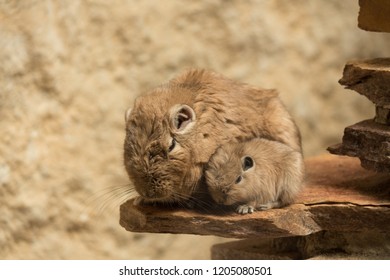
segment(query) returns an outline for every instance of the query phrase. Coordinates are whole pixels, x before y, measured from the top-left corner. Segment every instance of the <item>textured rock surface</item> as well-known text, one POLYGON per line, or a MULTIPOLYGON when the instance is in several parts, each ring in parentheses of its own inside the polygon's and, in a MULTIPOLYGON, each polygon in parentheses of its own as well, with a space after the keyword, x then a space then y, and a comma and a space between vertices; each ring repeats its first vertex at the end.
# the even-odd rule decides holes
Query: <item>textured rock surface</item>
POLYGON ((131 200, 121 206, 120 213, 120 224, 128 230, 138 232, 183 233, 207 235, 211 234, 224 237, 239 238, 269 238, 313 234, 321 231, 348 232, 363 232, 371 230, 388 233, 390 232, 390 191, 388 187, 390 183, 390 175, 383 175, 368 171, 360 167, 358 159, 328 155, 307 160, 307 180, 305 188, 294 204, 284 208, 265 211, 257 211, 250 215, 243 215, 237 214, 231 209, 202 209, 202 211, 150 206, 133 206, 131 200))
POLYGON ((376 122, 381 124, 390 125, 390 105, 386 105, 386 107, 384 107, 376 106, 375 121, 376 122))
POLYGON ((347 88, 355 91, 365 96, 376 105, 375 121, 367 120, 345 128, 342 143, 328 148, 331 153, 359 157, 363 166, 369 169, 381 172, 390 172, 390 162, 389 158, 390 148, 390 112, 390 58, 379 58, 370 60, 349 62, 345 66, 342 79, 339 82, 347 88))
POLYGON ((358 20, 358 26, 363 29, 369 31, 390 32, 390 20, 389 22, 390 14, 390 6, 388 0, 374 0, 376 1, 368 0, 359 0, 360 10, 358 20))
POLYGON ((390 157, 389 159, 390 148, 390 58, 379 58, 370 60, 349 62, 345 66, 342 79, 339 82, 347 88, 355 91, 365 96, 375 104, 376 111, 374 121, 369 120, 363 121, 345 128, 342 143, 328 148, 330 152, 335 154, 359 157, 363 167, 381 172, 390 172, 390 157))
POLYGON ((358 3, 354 1, 292 1, 288 0, 268 1, 230 1, 208 0, 192 1, 76 0, 72 1, 48 0, 44 1, 0 1, 0 258, 55 259, 87 258, 144 259, 209 258, 208 248, 219 238, 176 235, 130 234, 118 225, 118 206, 130 196, 125 192, 128 181, 122 164, 123 120, 124 112, 137 94, 165 81, 184 68, 194 66, 211 68, 232 78, 264 87, 276 87, 302 130, 305 153, 311 155, 323 152, 327 146, 338 141, 347 125, 373 116, 371 103, 356 94, 344 95, 344 89, 337 84, 345 61, 355 57, 379 57, 388 55, 389 38, 379 34, 363 32, 357 28, 358 3), (340 105, 348 109, 338 110, 340 105))
POLYGON ((360 158, 363 167, 380 172, 390 172, 390 126, 379 124, 371 120, 366 120, 356 124, 345 128, 342 143, 328 148, 331 153, 335 154, 351 156, 360 158))
POLYGON ((211 250, 211 259, 297 259, 390 259, 390 233, 383 233, 376 231, 368 231, 356 233, 336 232, 328 232, 324 231, 307 236, 303 236, 276 238, 254 239, 236 241, 214 245, 211 250))
POLYGON ((355 91, 365 96, 377 106, 379 107, 390 108, 390 58, 377 58, 372 60, 360 61, 355 61, 347 63, 344 69, 342 79, 340 79, 339 83, 347 88, 355 91))

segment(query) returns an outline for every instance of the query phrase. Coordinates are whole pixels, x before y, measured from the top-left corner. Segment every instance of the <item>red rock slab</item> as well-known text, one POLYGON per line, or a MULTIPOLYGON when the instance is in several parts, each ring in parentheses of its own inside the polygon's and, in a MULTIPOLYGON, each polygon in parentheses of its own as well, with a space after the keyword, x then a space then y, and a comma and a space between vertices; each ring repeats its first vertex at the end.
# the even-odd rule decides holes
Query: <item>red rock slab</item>
POLYGON ((131 199, 120 206, 120 223, 126 230, 136 232, 213 235, 232 238, 270 238, 292 236, 303 236, 322 231, 349 232, 360 232, 370 230, 377 230, 381 232, 390 232, 390 175, 380 174, 362 169, 357 159, 353 158, 329 155, 306 159, 307 171, 307 179, 305 187, 293 205, 279 209, 273 209, 265 211, 257 211, 252 214, 240 215, 228 208, 214 208, 188 209, 147 205, 134 206, 131 199))

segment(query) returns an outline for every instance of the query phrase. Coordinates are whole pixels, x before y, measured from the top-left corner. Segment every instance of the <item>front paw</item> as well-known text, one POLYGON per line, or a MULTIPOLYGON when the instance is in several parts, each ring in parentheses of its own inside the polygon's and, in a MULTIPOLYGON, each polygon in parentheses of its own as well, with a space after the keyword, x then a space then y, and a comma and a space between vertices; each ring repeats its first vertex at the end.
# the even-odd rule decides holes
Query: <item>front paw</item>
POLYGON ((256 209, 252 206, 244 204, 245 205, 240 205, 236 208, 236 212, 243 215, 246 214, 250 214, 254 212, 255 210, 256 209))
POLYGON ((267 210, 275 208, 279 208, 281 205, 281 203, 277 201, 273 201, 263 204, 261 204, 256 206, 256 209, 264 211, 265 210, 267 210))

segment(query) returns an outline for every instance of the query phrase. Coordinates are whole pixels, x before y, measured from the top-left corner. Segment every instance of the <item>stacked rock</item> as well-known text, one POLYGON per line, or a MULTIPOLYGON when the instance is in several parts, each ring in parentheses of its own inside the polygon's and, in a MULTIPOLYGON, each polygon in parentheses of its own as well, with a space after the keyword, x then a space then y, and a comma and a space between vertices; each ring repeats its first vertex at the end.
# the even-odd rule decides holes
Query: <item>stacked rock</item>
MULTIPOLYGON (((390 58, 377 58, 372 60, 356 61, 347 63, 344 69, 343 76, 339 83, 365 96, 375 104, 376 110, 375 118, 371 120, 366 120, 345 128, 342 143, 328 148, 331 153, 335 154, 359 157, 362 167, 379 172, 390 172, 390 58)), ((368 1, 360 0, 360 12, 358 20, 360 28, 371 31, 390 32, 390 24, 388 20, 390 17, 390 7, 387 1, 379 1, 373 6, 372 1, 368 1)))
POLYGON ((372 120, 366 120, 345 128, 343 139, 343 143, 327 148, 331 153, 359 157, 363 167, 381 172, 390 172, 390 58, 381 58, 365 61, 347 63, 345 67, 343 77, 339 83, 365 96, 376 105, 376 117, 372 120))

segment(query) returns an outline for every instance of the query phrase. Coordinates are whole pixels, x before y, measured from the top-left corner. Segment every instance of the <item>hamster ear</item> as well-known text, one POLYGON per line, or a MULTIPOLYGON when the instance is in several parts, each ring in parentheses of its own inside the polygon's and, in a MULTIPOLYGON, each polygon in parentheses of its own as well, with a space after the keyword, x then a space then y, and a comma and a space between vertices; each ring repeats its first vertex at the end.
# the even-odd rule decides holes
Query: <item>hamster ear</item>
POLYGON ((125 122, 127 122, 129 118, 132 111, 132 108, 128 108, 125 113, 125 122))
POLYGON ((195 121, 196 117, 194 110, 189 106, 187 105, 178 105, 180 104, 173 106, 170 111, 170 122, 175 132, 180 133, 185 133, 189 131, 193 125, 195 121))
POLYGON ((242 158, 242 167, 243 171, 247 171, 248 170, 254 166, 254 162, 253 160, 250 156, 246 156, 242 158))

